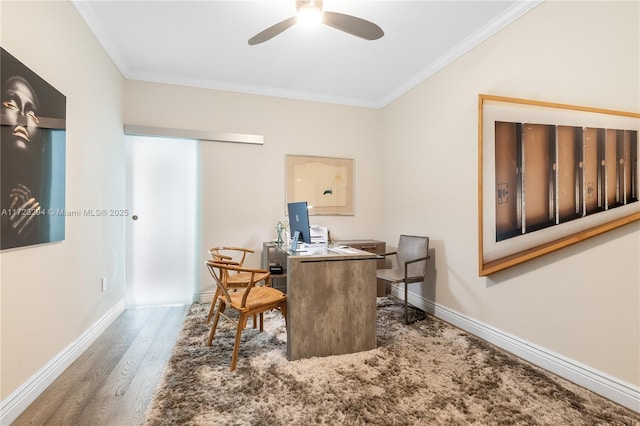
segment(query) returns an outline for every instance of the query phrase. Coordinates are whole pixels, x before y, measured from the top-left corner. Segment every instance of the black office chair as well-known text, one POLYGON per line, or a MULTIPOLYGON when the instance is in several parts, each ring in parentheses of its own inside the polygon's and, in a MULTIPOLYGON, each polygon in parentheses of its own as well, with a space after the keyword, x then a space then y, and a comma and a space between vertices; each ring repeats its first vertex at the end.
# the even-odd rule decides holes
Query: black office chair
MULTIPOLYGON (((429 245, 429 238, 421 236, 400 235, 399 243, 396 251, 383 254, 381 256, 387 256, 396 255, 394 267, 390 269, 377 269, 377 278, 393 284, 404 283, 405 324, 409 324, 408 313, 408 284, 424 281, 426 276, 429 245)), ((425 318, 426 314, 412 319, 411 323, 425 318)))

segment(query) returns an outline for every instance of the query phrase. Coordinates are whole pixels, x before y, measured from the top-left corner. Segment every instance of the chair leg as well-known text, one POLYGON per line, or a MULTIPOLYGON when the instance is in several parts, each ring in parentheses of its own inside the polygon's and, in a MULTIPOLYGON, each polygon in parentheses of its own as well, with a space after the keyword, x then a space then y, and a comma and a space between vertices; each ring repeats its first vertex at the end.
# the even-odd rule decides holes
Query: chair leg
POLYGON ((210 330, 208 339, 207 344, 207 346, 211 346, 211 343, 214 337, 214 335, 219 319, 221 313, 224 312, 226 306, 222 298, 219 302, 218 308, 215 315, 213 323, 210 330))
POLYGON ((287 325, 287 310, 286 303, 284 303, 280 305, 280 310, 284 318, 285 322, 285 328, 287 325))
POLYGON ((404 285, 404 311, 405 321, 405 325, 407 325, 409 324, 408 317, 408 286, 405 280, 404 285))
POLYGON ((264 326, 263 328, 264 322, 263 318, 263 314, 262 311, 259 315, 259 331, 262 332, 264 331, 264 326))
POLYGON ((423 313, 419 315, 417 314, 416 313, 411 321, 409 321, 408 308, 408 286, 406 282, 404 284, 404 311, 405 311, 404 315, 405 319, 404 320, 406 325, 413 323, 426 318, 426 313, 423 313))
POLYGON ((217 287, 213 298, 213 300, 212 298, 210 309, 207 317, 206 324, 209 324, 213 315, 214 309, 215 309, 215 305, 219 295, 220 295, 220 291, 217 287))
POLYGON ((239 347, 241 338, 241 334, 246 325, 247 319, 245 315, 241 313, 238 322, 237 327, 234 347, 231 364, 230 371, 234 371, 236 368, 238 356, 239 347))

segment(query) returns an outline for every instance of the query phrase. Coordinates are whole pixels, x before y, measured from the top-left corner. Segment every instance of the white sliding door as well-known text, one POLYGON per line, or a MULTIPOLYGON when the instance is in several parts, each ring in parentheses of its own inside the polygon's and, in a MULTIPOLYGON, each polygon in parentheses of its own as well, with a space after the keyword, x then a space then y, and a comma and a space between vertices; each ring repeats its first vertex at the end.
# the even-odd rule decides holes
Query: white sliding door
POLYGON ((139 136, 126 136, 127 156, 127 199, 129 214, 127 221, 127 269, 126 298, 127 306, 160 305, 193 302, 196 285, 199 281, 196 257, 198 245, 197 226, 199 206, 198 193, 198 142, 194 140, 139 136))

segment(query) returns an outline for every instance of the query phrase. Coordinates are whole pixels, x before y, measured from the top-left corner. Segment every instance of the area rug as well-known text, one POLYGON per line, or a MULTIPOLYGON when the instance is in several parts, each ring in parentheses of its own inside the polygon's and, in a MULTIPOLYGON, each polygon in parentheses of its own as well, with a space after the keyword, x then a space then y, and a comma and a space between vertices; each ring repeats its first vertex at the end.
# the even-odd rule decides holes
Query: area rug
POLYGON ((532 365, 432 316, 406 327, 402 322, 403 308, 399 301, 389 298, 378 298, 377 349, 354 354, 301 360, 290 362, 286 360, 286 330, 281 314, 274 312, 265 317, 265 332, 250 328, 243 332, 237 371, 229 372, 235 330, 231 323, 220 324, 211 348, 204 345, 209 328, 204 324, 209 305, 194 304, 190 308, 174 351, 147 411, 145 425, 469 425, 640 425, 640 415, 532 365))

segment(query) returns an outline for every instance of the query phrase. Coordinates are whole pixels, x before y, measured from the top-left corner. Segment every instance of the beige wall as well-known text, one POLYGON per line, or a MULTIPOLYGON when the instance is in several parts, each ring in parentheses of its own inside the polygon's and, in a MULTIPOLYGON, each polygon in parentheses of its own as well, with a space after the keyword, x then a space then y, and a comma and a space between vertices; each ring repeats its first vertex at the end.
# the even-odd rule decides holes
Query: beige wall
MULTIPOLYGON (((213 246, 228 245, 252 248, 257 252, 247 261, 254 266, 259 266, 262 242, 276 238, 275 224, 285 218, 285 155, 292 154, 354 158, 355 216, 311 216, 310 222, 328 226, 335 238, 379 238, 382 204, 380 189, 382 185, 380 110, 317 103, 141 82, 127 81, 126 88, 125 124, 234 133, 257 134, 264 136, 264 145, 212 142, 200 142, 202 222, 200 235, 202 262, 207 258, 207 249, 213 246)), ((214 289, 204 266, 201 271, 201 287, 204 292, 214 289)))
MULTIPOLYGON (((1 305, 1 395, 3 400, 88 329, 124 297, 124 218, 66 217, 66 238, 63 242, 2 251, 0 255, 1 305), (107 276, 109 288, 107 292, 101 292, 100 279, 107 276)), ((66 208, 72 210, 107 208, 122 208, 124 204, 124 174, 122 122, 122 85, 124 80, 70 3, 62 2, 1 2, 1 46, 64 94, 67 100, 66 167, 66 208)))
MULTIPOLYGON (((479 278, 477 272, 477 158, 478 94, 483 93, 639 112, 640 108, 640 11, 638 2, 545 2, 384 109, 384 156, 385 160, 383 239, 391 240, 400 232, 429 234, 436 249, 437 283, 435 293, 435 302, 496 328, 635 385, 640 385, 640 223, 635 223, 486 278, 479 278), (395 191, 403 185, 409 185, 405 192, 395 191)), ((430 300, 433 296, 433 289, 415 290, 430 300)))
MULTIPOLYGON (((265 135, 265 146, 202 142, 202 250, 213 244, 249 245, 259 251, 262 241, 275 237, 274 223, 284 217, 284 154, 320 155, 355 158, 356 217, 319 217, 313 221, 329 226, 337 238, 372 237, 395 243, 400 232, 430 235, 436 250, 436 303, 627 382, 639 385, 640 228, 636 223, 487 278, 477 277, 477 94, 486 93, 634 111, 640 110, 638 3, 584 2, 545 2, 501 32, 381 111, 138 82, 125 82, 69 3, 1 2, 2 45, 67 96, 67 207, 73 209, 124 206, 124 173, 122 123, 265 135), (220 202, 232 199, 232 208, 220 202), (33 31, 22 30, 28 21, 33 31)), ((1 279, 2 399, 6 398, 124 297, 124 223, 121 219, 67 218, 67 238, 65 242, 1 252, 1 279), (101 294, 98 280, 107 275, 111 289, 101 294)), ((415 292, 428 298, 430 289, 415 292)))

